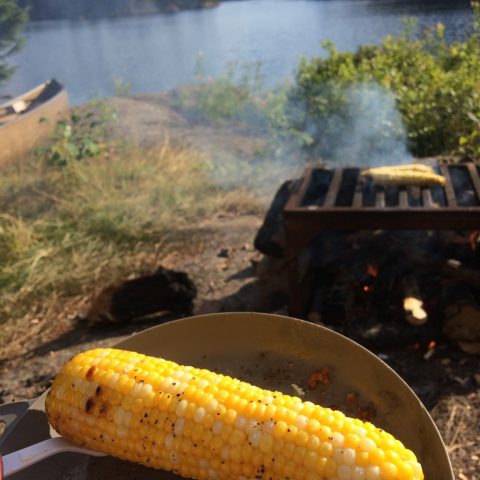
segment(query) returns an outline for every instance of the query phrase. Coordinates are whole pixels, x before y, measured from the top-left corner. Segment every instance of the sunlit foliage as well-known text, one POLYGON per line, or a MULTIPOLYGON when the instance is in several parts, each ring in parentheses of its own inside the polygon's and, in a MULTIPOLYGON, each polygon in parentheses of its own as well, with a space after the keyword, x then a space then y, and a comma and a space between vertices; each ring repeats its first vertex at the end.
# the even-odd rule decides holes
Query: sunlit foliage
POLYGON ((15 69, 11 66, 7 64, 7 57, 17 51, 22 46, 23 40, 21 34, 26 23, 27 19, 27 13, 25 9, 21 9, 18 5, 17 0, 0 0, 0 83, 10 77, 13 73, 15 69))
MULTIPOLYGON (((472 30, 464 40, 448 44, 445 39, 445 26, 438 24, 422 32, 418 32, 413 21, 407 23, 404 33, 397 37, 389 36, 379 45, 363 45, 355 52, 339 52, 332 43, 324 43, 327 56, 302 60, 297 71, 295 87, 290 93, 286 111, 289 127, 309 153, 316 156, 327 156, 331 139, 348 127, 352 113, 349 108, 348 95, 360 85, 375 85, 392 95, 406 129, 408 147, 415 156, 446 154, 457 154, 480 158, 480 37, 479 4, 474 2, 472 30)), ((397 136, 397 124, 384 124, 383 135, 397 136)), ((354 115, 363 115, 361 110, 354 115)))

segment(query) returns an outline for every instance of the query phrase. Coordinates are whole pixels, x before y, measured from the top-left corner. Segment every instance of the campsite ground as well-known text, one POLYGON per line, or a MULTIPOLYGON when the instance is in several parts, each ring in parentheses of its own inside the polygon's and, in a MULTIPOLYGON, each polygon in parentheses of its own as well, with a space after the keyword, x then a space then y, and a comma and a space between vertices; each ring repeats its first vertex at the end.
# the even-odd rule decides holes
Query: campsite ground
MULTIPOLYGON (((265 271, 261 255, 253 249, 253 240, 272 194, 279 183, 253 186, 256 200, 237 211, 217 209, 212 215, 188 226, 187 237, 193 229, 197 232, 192 241, 183 241, 161 254, 140 252, 142 265, 161 266, 187 272, 198 290, 193 314, 227 311, 260 311, 285 313, 285 299, 274 294, 280 288, 265 271)), ((47 388, 61 364, 75 353, 96 346, 111 345, 130 334, 174 317, 167 315, 120 325, 116 324, 89 326, 83 320, 93 297, 105 284, 97 285, 91 284, 81 296, 53 297, 37 305, 21 317, 11 318, 3 324, 0 342, 0 402, 34 398, 47 388)), ((454 345, 445 344, 440 347, 428 362, 421 354, 405 350, 383 352, 387 362, 412 386, 430 411, 445 440, 458 480, 478 480, 480 456, 480 380, 477 357, 462 352, 454 345)), ((171 106, 164 95, 146 95, 138 97, 109 99, 108 104, 117 112, 118 120, 111 133, 118 139, 126 139, 144 150, 166 142, 201 151, 215 162, 234 158, 241 163, 265 148, 265 139, 248 132, 190 122, 171 106)))

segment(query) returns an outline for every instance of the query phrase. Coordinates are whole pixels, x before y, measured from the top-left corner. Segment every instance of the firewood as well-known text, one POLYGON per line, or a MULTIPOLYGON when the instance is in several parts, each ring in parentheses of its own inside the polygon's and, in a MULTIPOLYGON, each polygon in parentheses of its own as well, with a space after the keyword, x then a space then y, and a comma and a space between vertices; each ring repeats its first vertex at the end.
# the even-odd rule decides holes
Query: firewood
POLYGON ((105 287, 93 299, 85 320, 91 326, 108 323, 124 323, 135 319, 162 312, 178 313, 183 315, 192 313, 193 301, 197 292, 195 286, 186 273, 167 269, 160 267, 152 274, 132 279, 125 280, 105 287))

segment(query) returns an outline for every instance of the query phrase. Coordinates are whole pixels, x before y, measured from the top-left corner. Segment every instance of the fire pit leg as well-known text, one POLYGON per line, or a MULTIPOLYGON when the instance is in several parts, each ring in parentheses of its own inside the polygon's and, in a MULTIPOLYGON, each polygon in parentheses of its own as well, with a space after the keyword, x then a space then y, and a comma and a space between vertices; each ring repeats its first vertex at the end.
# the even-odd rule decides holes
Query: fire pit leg
POLYGON ((298 269, 297 255, 289 255, 288 265, 287 269, 289 292, 289 314, 294 317, 301 318, 303 317, 303 310, 302 293, 300 277, 298 269))
POLYGON ((286 241, 285 248, 285 254, 287 261, 287 268, 289 295, 289 313, 294 317, 301 318, 305 318, 305 307, 303 302, 304 296, 302 290, 302 280, 300 272, 300 265, 299 258, 301 253, 306 247, 311 239, 311 232, 304 232, 300 232, 286 221, 285 226, 285 237, 286 241), (304 235, 298 234, 304 233, 304 235))
POLYGON ((324 230, 321 224, 312 224, 308 222, 299 222, 284 218, 285 246, 285 251, 284 255, 287 260, 287 269, 289 293, 289 313, 293 316, 299 318, 306 318, 306 307, 304 304, 305 295, 302 286, 302 277, 300 273, 300 259, 301 255, 316 236, 324 230))

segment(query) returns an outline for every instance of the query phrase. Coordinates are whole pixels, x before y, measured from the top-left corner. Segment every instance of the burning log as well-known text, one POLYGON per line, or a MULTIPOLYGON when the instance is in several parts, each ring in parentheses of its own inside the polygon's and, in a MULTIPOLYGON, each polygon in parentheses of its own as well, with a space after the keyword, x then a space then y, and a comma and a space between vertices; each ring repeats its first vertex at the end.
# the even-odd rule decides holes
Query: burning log
POLYGON ((404 292, 403 306, 405 315, 405 320, 412 325, 418 326, 425 324, 428 320, 428 315, 423 306, 424 303, 421 297, 417 279, 412 275, 406 275, 402 281, 404 292))

